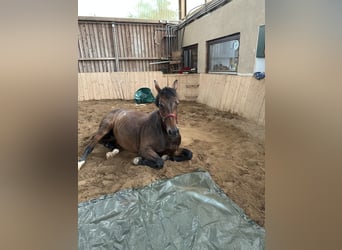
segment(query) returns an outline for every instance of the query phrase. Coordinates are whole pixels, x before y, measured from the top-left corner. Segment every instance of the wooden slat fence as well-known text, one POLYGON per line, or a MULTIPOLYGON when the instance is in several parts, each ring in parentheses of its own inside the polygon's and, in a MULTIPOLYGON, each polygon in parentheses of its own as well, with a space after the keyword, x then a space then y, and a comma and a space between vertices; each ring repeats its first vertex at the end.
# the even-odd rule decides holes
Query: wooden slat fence
POLYGON ((200 74, 200 84, 198 97, 196 101, 221 110, 236 113, 246 118, 254 121, 261 125, 265 125, 265 80, 257 80, 251 76, 240 76, 216 74, 200 74))
POLYGON ((152 72, 118 72, 96 73, 78 73, 78 101, 89 100, 114 99, 130 100, 134 99, 134 95, 137 90, 142 87, 147 87, 151 89, 155 97, 157 93, 154 87, 154 80, 157 80, 161 87, 168 86, 172 86, 173 82, 177 79, 179 83, 177 90, 180 100, 196 100, 198 95, 199 85, 198 83, 199 79, 199 75, 197 74, 186 76, 187 75, 164 74, 158 71, 152 72), (193 87, 195 85, 198 87, 193 87))
POLYGON ((177 44, 175 36, 173 39, 165 37, 167 24, 156 22, 152 22, 120 21, 121 19, 110 21, 103 21, 85 20, 79 19, 78 24, 79 29, 78 36, 78 49, 79 53, 78 66, 78 73, 93 72, 127 72, 150 71, 160 71, 164 64, 149 64, 155 62, 159 62, 163 59, 167 59, 170 54, 170 49, 176 49, 177 44), (169 48, 168 44, 172 46, 169 48))
POLYGON ((152 72, 120 72, 98 73, 78 73, 78 101, 87 100, 116 99, 132 100, 136 91, 142 87, 147 87, 151 89, 153 94, 156 96, 153 80, 157 80, 161 87, 167 86, 171 86, 176 78, 179 82, 178 93, 181 100, 189 100, 199 102, 220 110, 236 113, 261 125, 265 125, 265 80, 258 81, 254 77, 248 76, 242 76, 211 74, 163 74, 158 71, 152 72))

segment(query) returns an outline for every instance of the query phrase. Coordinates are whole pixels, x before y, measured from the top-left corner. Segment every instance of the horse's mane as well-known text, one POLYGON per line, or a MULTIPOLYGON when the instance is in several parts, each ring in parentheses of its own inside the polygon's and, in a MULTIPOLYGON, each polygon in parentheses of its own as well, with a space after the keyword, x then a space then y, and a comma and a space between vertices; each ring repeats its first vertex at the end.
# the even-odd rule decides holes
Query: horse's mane
POLYGON ((168 87, 164 87, 158 94, 156 97, 155 102, 156 106, 159 107, 159 99, 160 95, 165 96, 165 98, 169 99, 169 98, 173 97, 177 97, 177 94, 176 89, 168 87))

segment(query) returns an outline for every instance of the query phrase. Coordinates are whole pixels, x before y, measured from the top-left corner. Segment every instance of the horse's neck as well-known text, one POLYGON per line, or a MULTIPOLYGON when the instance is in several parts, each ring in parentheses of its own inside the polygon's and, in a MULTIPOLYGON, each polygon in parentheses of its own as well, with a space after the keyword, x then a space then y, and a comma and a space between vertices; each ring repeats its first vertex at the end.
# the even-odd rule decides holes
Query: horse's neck
POLYGON ((163 132, 167 133, 166 132, 164 128, 164 124, 163 126, 162 120, 160 115, 159 110, 154 110, 156 111, 151 112, 148 117, 147 120, 147 121, 149 125, 150 126, 154 126, 156 130, 160 128, 163 132))
POLYGON ((156 111, 153 111, 149 114, 148 119, 151 124, 154 123, 152 124, 162 125, 162 120, 160 115, 159 110, 154 110, 156 111))

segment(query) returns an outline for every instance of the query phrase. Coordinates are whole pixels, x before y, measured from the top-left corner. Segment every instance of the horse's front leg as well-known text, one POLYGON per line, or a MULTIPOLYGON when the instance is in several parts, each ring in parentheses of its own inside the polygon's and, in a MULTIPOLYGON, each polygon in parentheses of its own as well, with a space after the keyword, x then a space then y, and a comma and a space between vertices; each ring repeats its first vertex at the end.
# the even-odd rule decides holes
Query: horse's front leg
POLYGON ((163 168, 164 162, 164 160, 151 148, 147 148, 149 149, 141 150, 140 155, 142 156, 138 157, 135 157, 133 160, 133 164, 136 165, 145 165, 155 169, 159 169, 163 168))
POLYGON ((185 148, 179 148, 174 154, 169 156, 168 159, 172 161, 176 161, 178 162, 182 161, 191 160, 192 158, 192 151, 189 150, 185 148))

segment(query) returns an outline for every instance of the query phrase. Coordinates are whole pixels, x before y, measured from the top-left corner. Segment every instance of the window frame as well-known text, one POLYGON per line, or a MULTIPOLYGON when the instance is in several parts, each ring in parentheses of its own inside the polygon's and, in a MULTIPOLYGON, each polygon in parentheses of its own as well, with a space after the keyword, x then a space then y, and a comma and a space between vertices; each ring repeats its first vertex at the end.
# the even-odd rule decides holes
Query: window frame
POLYGON ((183 68, 187 67, 192 68, 194 68, 194 61, 193 63, 191 56, 192 58, 191 54, 189 55, 188 56, 187 60, 190 61, 190 66, 186 66, 185 63, 186 60, 185 55, 185 51, 190 51, 195 49, 197 53, 196 60, 195 65, 196 63, 196 71, 193 72, 196 73, 198 72, 198 43, 195 44, 189 45, 190 46, 183 47, 183 68))
POLYGON ((207 52, 206 57, 207 57, 206 64, 206 73, 217 74, 237 74, 239 65, 240 49, 240 32, 238 32, 230 35, 214 39, 210 40, 209 39, 206 43, 207 46, 206 47, 207 52), (222 43, 230 41, 232 41, 233 40, 238 40, 239 44, 238 53, 237 66, 235 71, 210 71, 209 65, 210 63, 210 46, 213 45, 222 43))

